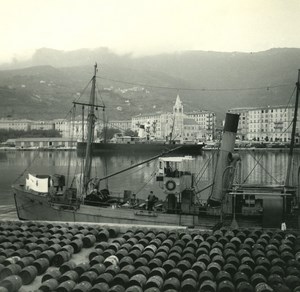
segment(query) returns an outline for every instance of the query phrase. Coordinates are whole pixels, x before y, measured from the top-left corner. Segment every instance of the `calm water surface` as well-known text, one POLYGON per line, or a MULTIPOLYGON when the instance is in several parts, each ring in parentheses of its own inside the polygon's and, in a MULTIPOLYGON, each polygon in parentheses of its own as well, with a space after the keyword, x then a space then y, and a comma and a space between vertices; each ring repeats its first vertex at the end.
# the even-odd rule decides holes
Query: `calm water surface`
MULTIPOLYGON (((28 172, 35 174, 53 174, 57 173, 61 174, 65 174, 69 173, 68 181, 71 182, 75 173, 79 173, 82 167, 82 159, 77 156, 76 152, 60 151, 51 152, 43 151, 2 151, 0 154, 0 205, 13 204, 14 202, 11 189, 11 185, 17 182, 25 181, 25 177, 28 172)), ((285 179, 288 156, 287 152, 268 152, 240 151, 242 161, 241 166, 241 175, 243 180, 245 179, 250 183, 282 183, 285 179)), ((139 198, 146 198, 152 189, 157 195, 164 194, 155 179, 155 174, 157 170, 157 160, 155 160, 111 178, 107 182, 103 181, 101 186, 106 189, 107 185, 111 191, 118 191, 131 190, 136 193, 139 198)), ((94 157, 93 174, 98 177, 102 177, 107 174, 110 174, 150 158, 154 154, 139 154, 137 155, 107 155, 99 157, 94 157)), ((197 176, 199 190, 210 183, 213 177, 213 171, 216 160, 215 152, 208 151, 204 151, 202 155, 196 157, 197 166, 199 169, 197 176)), ((300 154, 296 153, 294 161, 294 166, 299 165, 300 159, 300 154)))

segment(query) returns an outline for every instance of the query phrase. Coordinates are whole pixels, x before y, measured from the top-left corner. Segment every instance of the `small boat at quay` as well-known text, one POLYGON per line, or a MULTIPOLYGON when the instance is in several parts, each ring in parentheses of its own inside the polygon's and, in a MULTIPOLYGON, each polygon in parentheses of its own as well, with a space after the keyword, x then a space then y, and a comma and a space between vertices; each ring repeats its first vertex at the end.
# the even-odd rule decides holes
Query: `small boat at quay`
MULTIPOLYGON (((109 223, 139 225, 201 227, 215 228, 224 225, 235 227, 298 228, 299 200, 299 171, 293 172, 292 166, 293 146, 294 141, 292 137, 286 181, 281 185, 248 185, 242 182, 238 175, 239 166, 241 162, 238 154, 234 152, 235 141, 239 118, 237 114, 227 113, 220 147, 218 153, 213 182, 203 189, 196 191, 196 172, 201 166, 195 164, 195 159, 191 156, 172 156, 172 150, 159 154, 142 162, 101 178, 93 177, 92 172, 93 148, 95 117, 95 108, 100 106, 95 104, 95 91, 97 71, 95 64, 89 103, 83 104, 90 109, 87 117, 88 127, 86 147, 82 173, 76 174, 70 185, 66 185, 66 176, 54 174, 45 175, 28 173, 25 182, 12 186, 18 218, 22 220, 109 223), (111 177, 148 162, 154 159, 159 160, 156 176, 156 182, 163 189, 164 197, 157 197, 150 193, 148 200, 138 200, 131 192, 125 192, 118 196, 112 196, 108 189, 102 188, 100 183, 111 177), (200 199, 204 191, 209 191, 209 197, 204 203, 200 199)), ((295 110, 295 121, 297 116, 299 92, 299 75, 298 77, 295 110)), ((74 102, 74 105, 78 104, 82 107, 83 103, 74 102)), ((295 124, 292 131, 295 136, 295 124)), ((175 150, 180 149, 180 144, 175 150)))

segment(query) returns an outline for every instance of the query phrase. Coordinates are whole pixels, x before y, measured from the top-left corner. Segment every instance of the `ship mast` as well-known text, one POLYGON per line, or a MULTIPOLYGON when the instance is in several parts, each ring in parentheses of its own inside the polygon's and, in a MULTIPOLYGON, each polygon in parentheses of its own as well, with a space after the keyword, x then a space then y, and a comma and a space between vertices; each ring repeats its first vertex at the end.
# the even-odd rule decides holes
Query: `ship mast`
POLYGON ((92 78, 92 85, 89 103, 89 110, 87 120, 87 133, 86 152, 84 170, 84 187, 86 190, 87 186, 88 181, 89 182, 91 174, 92 154, 92 144, 94 140, 95 116, 94 112, 95 110, 95 93, 96 81, 97 67, 97 63, 95 63, 94 68, 94 74, 92 78))
POLYGON ((285 186, 292 186, 291 170, 293 157, 293 152, 295 141, 295 137, 297 121, 297 116, 299 99, 300 85, 300 68, 298 71, 298 79, 296 85, 296 98, 294 112, 293 123, 291 136, 291 140, 289 152, 288 161, 287 174, 285 184, 285 186))

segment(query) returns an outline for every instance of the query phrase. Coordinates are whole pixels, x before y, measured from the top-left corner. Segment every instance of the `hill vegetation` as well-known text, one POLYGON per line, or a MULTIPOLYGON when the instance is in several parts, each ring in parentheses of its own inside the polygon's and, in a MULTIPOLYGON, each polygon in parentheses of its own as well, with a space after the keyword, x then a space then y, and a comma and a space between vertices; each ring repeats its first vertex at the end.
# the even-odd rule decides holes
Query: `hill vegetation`
POLYGON ((171 111, 178 92, 184 104, 184 111, 201 110, 213 110, 222 118, 228 109, 234 107, 257 106, 275 104, 287 104, 294 87, 300 65, 300 49, 274 49, 263 52, 253 53, 228 53, 193 51, 142 57, 133 57, 129 55, 117 55, 105 48, 93 50, 84 49, 71 52, 59 51, 45 48, 37 50, 29 61, 2 65, 0 73, 0 117, 41 119, 64 118, 70 109, 72 101, 80 96, 87 101, 89 97, 89 91, 82 92, 90 80, 93 73, 93 65, 96 60, 99 65, 97 99, 98 104, 104 103, 107 109, 106 114, 108 119, 128 119, 137 114, 164 111, 171 111))

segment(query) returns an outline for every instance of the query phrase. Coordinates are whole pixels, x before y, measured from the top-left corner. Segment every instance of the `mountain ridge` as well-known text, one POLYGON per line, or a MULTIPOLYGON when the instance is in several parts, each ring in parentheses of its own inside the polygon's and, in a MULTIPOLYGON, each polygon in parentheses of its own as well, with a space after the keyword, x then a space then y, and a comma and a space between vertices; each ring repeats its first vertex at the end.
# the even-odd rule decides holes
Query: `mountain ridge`
POLYGON ((35 53, 29 61, 0 66, 0 117, 12 116, 13 118, 30 117, 35 119, 64 117, 72 102, 85 87, 92 76, 94 62, 98 60, 99 71, 98 80, 99 97, 107 107, 107 114, 109 119, 127 119, 142 112, 171 111, 177 94, 179 93, 184 104, 185 111, 198 110, 213 110, 222 119, 226 111, 233 107, 256 106, 263 106, 271 104, 286 104, 293 90, 297 76, 297 72, 300 67, 300 48, 275 48, 263 52, 249 53, 232 52, 186 51, 177 53, 138 57, 130 55, 118 55, 105 48, 100 48, 95 50, 83 49, 70 52, 41 48, 35 53), (106 90, 112 86, 114 90, 106 90), (133 87, 139 88, 134 92, 133 87), (47 111, 40 111, 46 107, 47 111))

